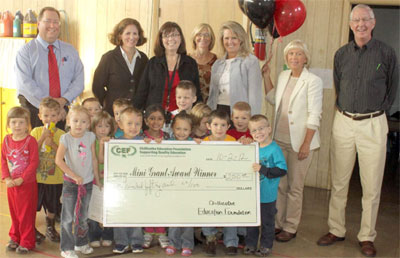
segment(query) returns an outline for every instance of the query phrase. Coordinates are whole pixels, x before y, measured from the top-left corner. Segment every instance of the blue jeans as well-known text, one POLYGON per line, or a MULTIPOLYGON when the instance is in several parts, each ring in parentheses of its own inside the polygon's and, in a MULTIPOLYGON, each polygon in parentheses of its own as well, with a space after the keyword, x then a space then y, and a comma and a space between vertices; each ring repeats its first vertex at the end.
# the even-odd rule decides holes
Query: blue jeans
POLYGON ((127 246, 130 245, 143 245, 144 241, 143 232, 142 228, 136 227, 114 227, 113 230, 114 232, 114 236, 115 244, 127 246))
MULTIPOLYGON (((269 203, 261 203, 261 230, 260 247, 271 248, 273 247, 273 241, 275 237, 275 215, 277 211, 276 206, 276 201, 269 203)), ((259 226, 255 227, 247 227, 247 233, 245 241, 247 246, 256 248, 258 243, 259 235, 259 226)))
MULTIPOLYGON (((224 227, 223 230, 224 238, 223 236, 224 245, 227 247, 238 247, 238 240, 237 231, 237 227, 224 227)), ((213 227, 203 227, 202 229, 203 233, 206 237, 209 236, 216 235, 217 231, 218 232, 217 228, 213 227)))
POLYGON ((99 222, 89 219, 88 218, 89 234, 89 238, 90 242, 96 241, 100 241, 100 239, 104 240, 108 240, 112 241, 113 239, 113 228, 111 227, 101 227, 99 222))
POLYGON ((77 204, 78 190, 78 185, 74 183, 65 180, 63 184, 62 197, 61 225, 61 236, 60 247, 62 251, 74 250, 74 246, 82 246, 88 244, 88 226, 87 222, 88 210, 90 200, 92 192, 92 183, 82 185, 86 190, 86 194, 81 197, 81 201, 79 213, 79 217, 80 218, 76 218, 75 209, 77 204), (78 225, 74 224, 74 234, 72 231, 72 227, 76 220, 78 219, 79 223, 78 225))
POLYGON ((192 249, 193 251, 194 245, 194 228, 192 227, 172 227, 168 229, 168 237, 170 241, 170 244, 177 249, 186 248, 192 249))

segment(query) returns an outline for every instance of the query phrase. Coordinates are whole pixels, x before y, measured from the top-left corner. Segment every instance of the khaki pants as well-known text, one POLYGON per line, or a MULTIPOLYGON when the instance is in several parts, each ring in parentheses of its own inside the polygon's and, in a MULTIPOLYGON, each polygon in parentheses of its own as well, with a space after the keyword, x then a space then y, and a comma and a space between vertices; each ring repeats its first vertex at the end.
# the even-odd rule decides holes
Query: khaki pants
POLYGON ((306 159, 300 161, 298 158, 298 152, 293 151, 291 144, 284 143, 279 141, 276 141, 282 150, 287 164, 287 175, 281 178, 278 190, 277 203, 277 213, 275 221, 276 225, 276 228, 282 229, 290 233, 296 233, 300 220, 302 211, 303 191, 305 178, 311 162, 313 154, 312 150, 306 159))
POLYGON ((386 117, 384 114, 377 117, 356 121, 349 118, 337 111, 335 117, 333 125, 331 147, 332 187, 328 218, 329 232, 339 237, 344 237, 346 232, 345 225, 345 211, 350 180, 354 166, 356 155, 358 152, 358 156, 360 171, 360 176, 363 194, 362 197, 362 208, 361 225, 359 233, 357 237, 359 241, 374 241, 376 234, 375 227, 380 199, 381 188, 384 171, 386 152, 386 147, 388 128, 386 117))

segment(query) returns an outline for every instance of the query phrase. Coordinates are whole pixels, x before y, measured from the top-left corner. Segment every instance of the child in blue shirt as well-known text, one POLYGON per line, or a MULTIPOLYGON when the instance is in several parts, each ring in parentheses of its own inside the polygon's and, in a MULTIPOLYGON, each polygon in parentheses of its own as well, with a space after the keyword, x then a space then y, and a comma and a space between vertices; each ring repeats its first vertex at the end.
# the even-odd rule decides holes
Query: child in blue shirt
POLYGON ((253 166, 254 171, 260 173, 260 190, 261 212, 261 230, 260 247, 256 252, 259 235, 259 227, 247 227, 246 246, 244 250, 244 254, 255 254, 258 256, 268 256, 271 252, 275 235, 275 224, 276 204, 277 194, 280 177, 286 175, 287 167, 283 153, 277 143, 272 140, 271 135, 272 129, 267 118, 263 115, 255 115, 250 118, 249 125, 250 133, 254 140, 259 143, 259 158, 260 164, 254 163, 253 166))
MULTIPOLYGON (((120 254, 125 253, 129 250, 129 245, 131 245, 132 253, 143 253, 143 248, 144 240, 142 228, 138 227, 114 227, 114 236, 115 246, 112 253, 116 253, 120 254)), ((140 111, 133 107, 128 107, 123 110, 119 116, 119 124, 121 131, 122 129, 123 135, 118 139, 135 140, 140 140, 144 137, 139 136, 142 126, 143 115, 140 111)))

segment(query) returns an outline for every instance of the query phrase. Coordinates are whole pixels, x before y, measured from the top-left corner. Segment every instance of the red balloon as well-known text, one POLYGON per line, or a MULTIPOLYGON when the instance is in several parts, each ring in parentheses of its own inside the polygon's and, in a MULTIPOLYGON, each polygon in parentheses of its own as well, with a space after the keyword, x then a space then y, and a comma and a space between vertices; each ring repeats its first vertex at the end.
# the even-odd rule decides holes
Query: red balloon
POLYGON ((277 31, 282 37, 287 35, 295 31, 302 26, 305 20, 306 16, 306 10, 304 5, 301 1, 297 0, 276 0, 276 6, 274 14, 274 20, 277 31))

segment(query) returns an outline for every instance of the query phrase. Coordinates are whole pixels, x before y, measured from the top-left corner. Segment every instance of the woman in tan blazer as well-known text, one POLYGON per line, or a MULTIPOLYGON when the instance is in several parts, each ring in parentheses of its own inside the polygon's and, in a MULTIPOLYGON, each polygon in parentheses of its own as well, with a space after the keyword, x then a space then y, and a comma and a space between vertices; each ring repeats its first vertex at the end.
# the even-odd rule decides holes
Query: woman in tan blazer
POLYGON ((306 66, 310 60, 309 53, 306 45, 301 40, 294 40, 287 45, 284 50, 284 56, 286 63, 290 70, 283 71, 279 76, 275 89, 270 78, 270 70, 266 64, 263 68, 264 83, 266 92, 266 100, 275 106, 275 115, 273 131, 273 138, 281 148, 287 162, 288 172, 287 176, 281 178, 278 191, 276 224, 275 226, 276 240, 282 242, 287 242, 296 236, 297 230, 301 218, 304 181, 312 159, 313 151, 320 147, 319 128, 322 110, 323 87, 322 80, 317 76, 307 70, 306 66))

